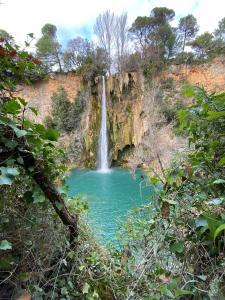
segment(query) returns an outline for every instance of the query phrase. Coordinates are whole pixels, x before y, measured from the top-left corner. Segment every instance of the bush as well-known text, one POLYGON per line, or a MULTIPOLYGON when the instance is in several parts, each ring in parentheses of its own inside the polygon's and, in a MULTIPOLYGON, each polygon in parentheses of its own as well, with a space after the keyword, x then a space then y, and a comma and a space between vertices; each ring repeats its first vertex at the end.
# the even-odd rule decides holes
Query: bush
POLYGON ((178 64, 190 64, 194 62, 195 57, 193 52, 180 52, 182 53, 178 53, 175 58, 175 63, 178 64))
POLYGON ((57 92, 52 94, 52 117, 47 117, 44 122, 50 127, 56 127, 60 132, 64 132, 69 133, 79 128, 80 123, 82 114, 85 110, 87 98, 87 94, 85 91, 79 92, 74 102, 69 101, 67 93, 64 88, 59 88, 57 92))
POLYGON ((123 262, 126 258, 126 263, 124 267, 127 291, 127 299, 200 299, 222 299, 225 291, 225 259, 224 255, 225 203, 224 185, 225 181, 224 135, 225 113, 225 93, 208 95, 203 89, 187 87, 185 91, 185 96, 195 97, 195 105, 179 112, 180 129, 187 135, 192 148, 186 155, 182 154, 174 162, 165 174, 163 188, 157 176, 151 178, 154 192, 149 205, 144 208, 135 209, 129 216, 119 235, 123 251, 120 257, 121 268, 123 268, 123 262))

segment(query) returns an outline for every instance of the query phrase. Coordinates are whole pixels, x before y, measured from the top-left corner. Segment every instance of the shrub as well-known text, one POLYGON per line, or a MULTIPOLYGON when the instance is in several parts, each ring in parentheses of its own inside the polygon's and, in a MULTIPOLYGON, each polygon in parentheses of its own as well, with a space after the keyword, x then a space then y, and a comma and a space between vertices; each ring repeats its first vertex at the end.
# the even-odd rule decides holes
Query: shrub
POLYGON ((225 208, 225 197, 224 190, 225 176, 224 167, 225 163, 224 152, 225 93, 208 95, 203 89, 187 87, 185 91, 185 96, 195 97, 195 105, 179 112, 180 129, 187 135, 192 148, 188 153, 177 158, 165 174, 163 188, 157 176, 151 178, 154 192, 149 205, 144 208, 135 209, 129 216, 119 235, 122 248, 120 259, 121 265, 126 275, 127 299, 179 299, 222 299, 225 291, 224 250, 225 208), (123 262, 126 257, 126 263, 123 268, 123 262))
POLYGON ((60 88, 57 92, 52 94, 52 117, 47 117, 45 120, 45 124, 52 128, 56 127, 60 132, 64 132, 69 133, 79 128, 80 123, 82 115, 86 106, 87 99, 87 95, 86 91, 82 91, 78 93, 74 102, 69 101, 67 93, 64 88, 60 88))

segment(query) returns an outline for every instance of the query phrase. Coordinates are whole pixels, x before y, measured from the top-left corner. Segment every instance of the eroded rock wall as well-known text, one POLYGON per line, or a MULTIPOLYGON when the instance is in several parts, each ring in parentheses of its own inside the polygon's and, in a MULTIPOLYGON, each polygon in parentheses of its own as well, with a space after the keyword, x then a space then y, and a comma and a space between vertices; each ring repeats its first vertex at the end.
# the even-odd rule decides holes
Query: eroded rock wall
POLYGON ((162 76, 170 76, 175 80, 180 82, 185 81, 189 82, 190 84, 197 85, 203 87, 208 91, 217 92, 225 90, 225 56, 220 56, 209 62, 198 65, 171 65, 167 71, 162 76))
POLYGON ((110 157, 112 161, 117 161, 119 156, 125 150, 127 150, 131 147, 136 147, 141 141, 141 139, 145 131, 144 127, 142 113, 143 115, 143 93, 144 87, 143 85, 144 81, 141 73, 126 73, 118 75, 110 77, 107 81, 108 116, 108 121, 110 148, 110 157))
MULTIPOLYGON (((158 101, 162 101, 167 104, 174 102, 179 104, 179 100, 181 97, 181 88, 184 82, 190 82, 191 84, 203 86, 209 91, 225 91, 225 62, 224 57, 220 57, 211 62, 200 65, 194 65, 187 66, 181 65, 170 66, 167 71, 163 72, 160 77, 154 81, 155 88, 151 81, 146 83, 142 74, 137 72, 126 73, 112 76, 108 78, 106 82, 109 140, 110 158, 113 164, 126 164, 126 157, 132 157, 139 146, 144 144, 149 135, 151 119, 153 119, 153 108, 149 108, 148 105, 152 105, 150 100, 154 98, 158 101), (168 86, 168 77, 174 82, 168 86), (146 92, 146 84, 152 86, 146 92), (167 86, 162 85, 163 79, 167 86), (155 94, 157 89, 157 98, 155 94)), ((100 77, 84 85, 81 78, 72 73, 66 74, 54 74, 49 79, 36 83, 32 86, 24 86, 18 94, 29 101, 31 105, 37 107, 40 113, 37 117, 31 116, 35 121, 42 122, 46 116, 51 114, 51 97, 53 92, 56 92, 59 87, 63 87, 67 92, 70 100, 74 101, 78 92, 85 88, 87 91, 87 104, 86 109, 82 116, 79 130, 75 134, 68 137, 64 136, 65 145, 70 148, 71 152, 75 151, 78 144, 80 148, 79 153, 81 153, 79 158, 73 158, 79 160, 81 166, 95 167, 98 155, 98 140, 100 128, 101 99, 102 81, 100 77), (78 139, 79 143, 73 143, 73 139, 78 139)), ((156 121, 156 126, 162 128, 164 120, 160 119, 156 121)), ((171 132, 168 135, 170 140, 173 140, 171 132)))
POLYGON ((51 99, 52 94, 62 87, 67 91, 68 97, 71 102, 75 100, 77 93, 81 90, 82 86, 82 81, 80 76, 77 76, 72 73, 67 73, 63 74, 55 73, 50 75, 47 79, 37 82, 32 85, 20 86, 18 94, 25 99, 33 106, 37 108, 40 113, 36 116, 32 114, 28 111, 27 112, 32 119, 37 122, 43 122, 46 116, 50 115, 51 113, 52 102, 51 99))

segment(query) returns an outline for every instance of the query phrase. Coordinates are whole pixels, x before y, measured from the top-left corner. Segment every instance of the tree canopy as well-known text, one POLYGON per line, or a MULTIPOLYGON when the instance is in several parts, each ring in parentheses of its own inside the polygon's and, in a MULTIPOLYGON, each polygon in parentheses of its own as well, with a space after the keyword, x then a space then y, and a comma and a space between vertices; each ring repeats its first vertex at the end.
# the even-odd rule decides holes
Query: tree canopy
POLYGON ((199 27, 197 23, 197 19, 192 15, 190 14, 185 17, 184 17, 179 20, 178 31, 180 35, 180 38, 182 42, 182 50, 184 51, 186 44, 186 43, 191 41, 196 35, 199 29, 199 27))
POLYGON ((45 24, 42 28, 42 37, 37 41, 36 46, 37 51, 36 52, 38 57, 43 60, 45 64, 49 66, 50 69, 55 66, 58 66, 59 70, 62 72, 61 51, 61 46, 58 41, 57 38, 56 34, 57 30, 56 26, 51 24, 45 24))

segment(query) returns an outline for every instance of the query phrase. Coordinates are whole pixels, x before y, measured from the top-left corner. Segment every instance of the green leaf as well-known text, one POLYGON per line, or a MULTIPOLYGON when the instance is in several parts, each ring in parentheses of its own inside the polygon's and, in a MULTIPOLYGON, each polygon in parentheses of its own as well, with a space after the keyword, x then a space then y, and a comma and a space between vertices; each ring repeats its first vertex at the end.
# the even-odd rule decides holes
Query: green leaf
POLYGON ((222 94, 216 95, 213 97, 213 101, 216 101, 214 102, 225 104, 225 93, 220 93, 222 94))
POLYGON ((173 205, 177 204, 177 202, 173 200, 169 199, 166 199, 163 201, 173 205))
POLYGON ((0 268, 2 269, 6 269, 10 268, 10 267, 14 261, 13 257, 12 256, 8 254, 7 257, 5 254, 4 257, 0 257, 0 268))
POLYGON ((225 180, 221 179, 218 179, 214 181, 213 184, 220 184, 225 183, 225 180))
POLYGON ((6 240, 2 240, 0 243, 0 250, 8 250, 12 249, 12 244, 6 240))
POLYGON ((93 298, 96 299, 94 298, 99 299, 99 295, 95 289, 92 295, 93 298))
POLYGON ((6 139, 4 143, 5 143, 6 147, 10 149, 11 150, 15 149, 18 144, 17 141, 13 140, 10 140, 6 139))
POLYGON ((221 158, 218 163, 219 166, 224 166, 225 164, 225 156, 221 158))
POLYGON ((13 176, 14 177, 19 175, 19 172, 16 168, 8 167, 7 166, 6 171, 9 176, 13 176))
POLYGON ((20 105, 16 100, 11 100, 5 103, 4 104, 4 109, 5 109, 7 113, 15 115, 19 113, 20 113, 21 106, 20 105))
POLYGON ((45 136, 46 131, 45 127, 41 124, 35 124, 35 128, 38 133, 43 137, 45 136))
POLYGON ((17 159, 17 162, 22 165, 24 164, 24 161, 22 157, 20 155, 17 159))
POLYGON ((26 191, 23 196, 23 197, 28 204, 32 203, 33 201, 33 192, 31 191, 26 191))
POLYGON ((220 197, 222 198, 217 198, 211 199, 210 201, 206 202, 211 205, 219 205, 223 202, 224 198, 220 197))
POLYGON ((221 224, 215 231, 214 236, 214 241, 218 235, 224 230, 225 230, 225 224, 221 224))
POLYGON ((26 201, 29 203, 35 203, 33 204, 39 203, 43 203, 47 200, 46 199, 41 189, 36 186, 35 186, 32 191, 28 191, 23 195, 26 197, 26 201))
POLYGON ((0 185, 11 185, 12 184, 12 180, 9 178, 1 175, 0 178, 0 185))
POLYGON ((203 227, 208 227, 208 224, 206 218, 203 216, 199 216, 195 221, 196 228, 203 227))
POLYGON ((207 276, 205 275, 197 275, 196 277, 202 280, 202 281, 206 281, 207 280, 207 276))
POLYGON ((56 202, 56 207, 60 210, 61 210, 63 206, 62 203, 58 202, 56 202))
POLYGON ((196 95, 195 94, 194 87, 190 86, 191 85, 187 85, 185 86, 184 87, 183 92, 184 96, 188 97, 192 97, 196 95))
POLYGON ((180 110, 178 113, 179 120, 181 124, 183 123, 187 115, 187 111, 183 110, 180 110))
POLYGON ((14 131, 17 137, 19 138, 24 136, 28 133, 27 132, 26 130, 22 130, 13 125, 10 125, 10 126, 14 131))
POLYGON ((184 295, 194 294, 192 293, 194 292, 187 290, 176 290, 175 292, 175 296, 178 297, 184 295))
POLYGON ((81 271, 86 267, 84 265, 80 265, 79 268, 80 272, 81 271))
POLYGON ((220 222, 216 217, 217 216, 211 215, 204 215, 207 221, 208 225, 208 227, 210 230, 212 237, 213 239, 216 230, 218 226, 222 225, 221 224, 221 220, 220 222))
POLYGON ((217 112, 219 111, 209 111, 207 115, 207 119, 210 120, 217 119, 221 117, 225 117, 225 112, 223 111, 217 112))
POLYGON ((29 107, 29 108, 37 117, 38 113, 38 112, 36 108, 34 107, 29 107))
POLYGON ((63 259, 62 262, 65 266, 67 266, 67 262, 66 259, 63 259))
POLYGON ((25 106, 27 105, 27 103, 25 99, 19 97, 17 98, 22 105, 25 106))
POLYGON ((33 203, 42 203, 46 201, 46 199, 44 195, 40 193, 34 193, 33 196, 33 200, 34 198, 33 203))
POLYGON ((34 38, 34 34, 32 33, 28 33, 30 34, 26 34, 31 38, 34 38))
POLYGON ((164 286, 160 288, 159 291, 166 296, 174 299, 174 296, 170 290, 165 286, 164 286))
POLYGON ((59 136, 58 131, 55 129, 47 129, 45 134, 45 138, 51 141, 57 141, 59 136))
POLYGON ((90 286, 88 283, 85 283, 83 287, 82 292, 84 294, 88 294, 90 286))
POLYGON ((19 171, 15 168, 9 167, 0 167, 1 174, 0 177, 0 185, 10 185, 12 184, 12 180, 14 177, 19 175, 19 171))
POLYGON ((174 243, 170 246, 171 251, 175 253, 182 253, 184 250, 184 243, 182 241, 178 241, 174 243))

